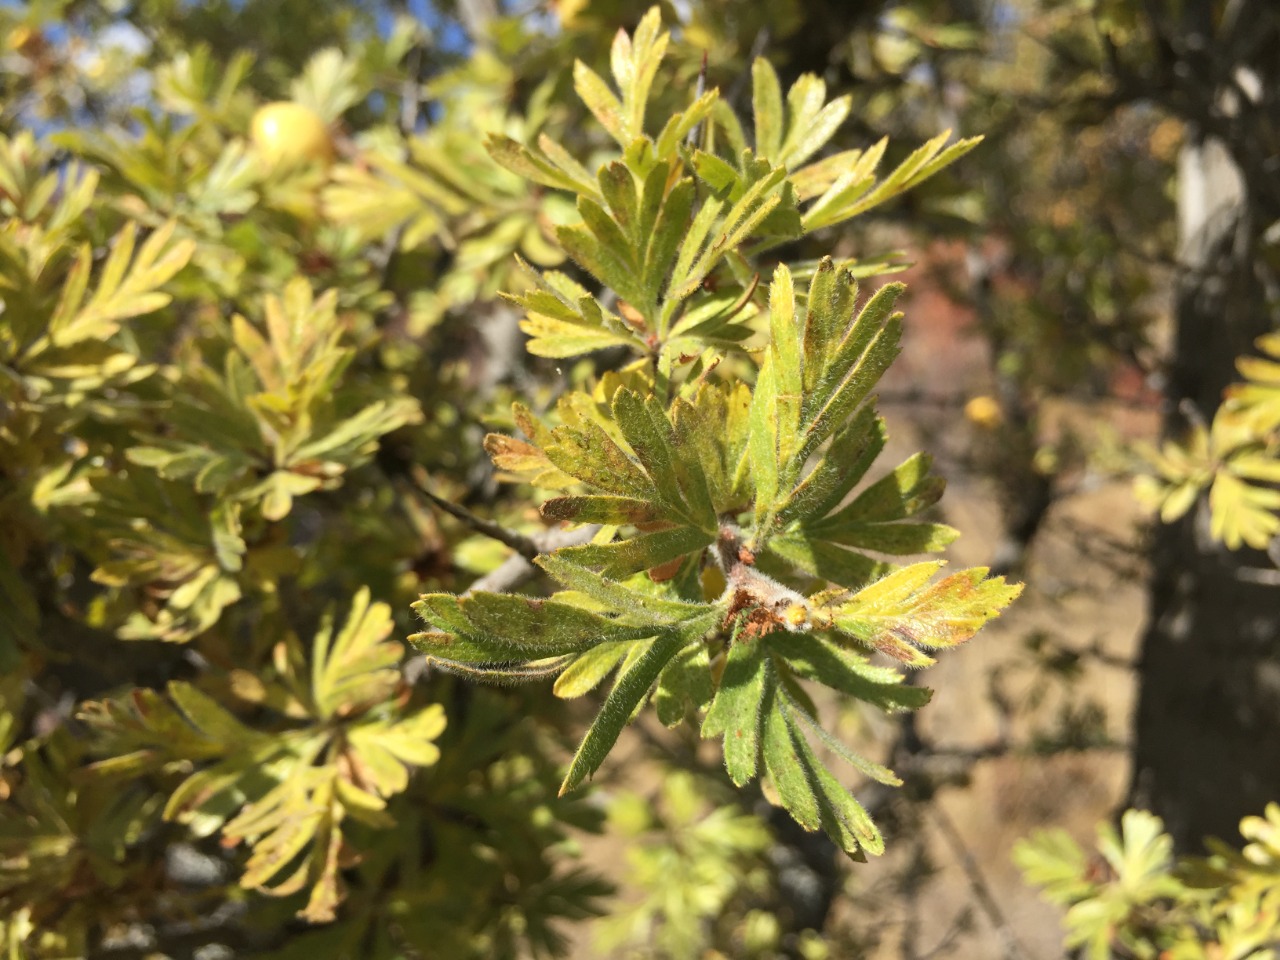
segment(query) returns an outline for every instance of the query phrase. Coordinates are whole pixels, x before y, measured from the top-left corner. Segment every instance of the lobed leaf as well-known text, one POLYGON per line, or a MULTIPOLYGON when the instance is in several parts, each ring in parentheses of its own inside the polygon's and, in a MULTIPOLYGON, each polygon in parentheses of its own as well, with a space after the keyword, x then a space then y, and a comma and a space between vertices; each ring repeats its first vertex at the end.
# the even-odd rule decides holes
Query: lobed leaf
POLYGON ((659 721, 668 727, 675 727, 710 702, 713 695, 708 649, 705 644, 700 643, 681 651, 660 676, 655 697, 655 705, 659 721))
POLYGON ((914 564, 900 569, 863 588, 846 601, 831 606, 828 615, 833 626, 842 634, 874 648, 911 666, 924 666, 934 661, 918 648, 933 649, 957 645, 971 638, 978 629, 997 614, 1021 592, 1021 585, 1008 585, 1002 577, 986 578, 986 568, 974 568, 958 572, 933 583, 928 582, 943 564, 936 561, 914 564))
POLYGON ((730 644, 723 674, 701 728, 701 736, 705 739, 718 736, 723 737, 723 749, 727 771, 736 785, 743 786, 755 776, 766 687, 766 654, 759 643, 736 641, 730 644))
POLYGON ((387 700, 400 680, 398 667, 403 655, 403 648, 398 642, 387 640, 393 628, 390 607, 384 603, 371 603, 369 588, 363 588, 355 595, 344 627, 333 637, 331 615, 326 616, 313 641, 312 670, 312 694, 319 717, 331 717, 358 713, 372 705, 387 700))
POLYGON ((775 635, 768 637, 769 644, 798 676, 823 685, 889 712, 918 709, 931 700, 931 692, 928 688, 903 684, 901 673, 889 668, 873 666, 865 657, 844 648, 819 635, 811 634, 775 635))
POLYGON ((656 398, 651 394, 645 397, 625 388, 614 393, 612 413, 624 437, 653 482, 657 501, 671 515, 679 517, 690 525, 714 535, 719 528, 706 479, 695 456, 677 447, 674 429, 656 398))
POLYGON ((802 760, 800 746, 804 742, 791 713, 783 708, 778 700, 778 688, 776 676, 770 671, 766 684, 765 696, 762 705, 762 727, 761 750, 763 762, 782 805, 805 830, 814 831, 821 826, 821 815, 809 768, 802 760))
POLYGON ((598 569, 601 576, 618 579, 663 565, 680 557, 700 551, 714 542, 716 534, 690 527, 677 527, 671 529, 661 530, 606 544, 592 544, 563 548, 558 553, 575 564, 598 569))
POLYGON ((624 614, 632 613, 659 624, 673 624, 707 615, 708 607, 704 604, 692 603, 644 592, 597 573, 567 557, 565 549, 561 549, 552 554, 543 554, 534 562, 555 579, 567 587, 578 590, 605 605, 624 614))
POLYGON ((538 141, 539 151, 525 146, 502 134, 490 133, 485 142, 485 147, 492 159, 506 169, 525 179, 546 186, 593 198, 599 197, 598 188, 584 168, 556 143, 545 136, 538 141))
MULTIPOLYGON (((454 659, 453 652, 475 651, 495 662, 536 659, 581 653, 602 643, 640 639, 654 635, 650 625, 630 625, 553 598, 546 600, 502 594, 479 592, 466 597, 443 594, 425 594, 413 607, 429 623, 456 640, 430 639, 436 649, 444 651, 444 659, 454 659)), ((428 641, 419 639, 416 644, 422 650, 428 641)))
POLYGON ((615 743, 621 731, 630 721, 662 671, 676 654, 689 643, 688 636, 678 631, 669 631, 658 635, 629 668, 622 671, 575 755, 559 791, 561 796, 573 789, 597 770, 615 743))
POLYGON ((576 656, 557 678, 552 690, 556 696, 567 699, 583 696, 601 683, 622 661, 632 647, 633 641, 616 641, 599 645, 576 656))

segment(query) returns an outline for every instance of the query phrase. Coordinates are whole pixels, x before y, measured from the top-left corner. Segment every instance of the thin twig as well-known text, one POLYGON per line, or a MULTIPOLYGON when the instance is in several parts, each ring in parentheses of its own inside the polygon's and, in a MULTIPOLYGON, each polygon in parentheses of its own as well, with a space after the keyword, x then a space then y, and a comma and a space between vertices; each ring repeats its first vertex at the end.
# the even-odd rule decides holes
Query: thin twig
MULTIPOLYGON (((465 591, 464 595, 480 591, 493 592, 508 592, 527 581, 538 572, 538 568, 531 562, 532 558, 516 553, 494 570, 478 579, 465 591)), ((530 538, 534 548, 534 556, 564 547, 582 544, 591 540, 600 529, 598 525, 589 525, 572 530, 550 530, 530 538)))
POLYGON ((406 137, 411 136, 417 131, 421 101, 421 85, 420 74, 424 48, 419 44, 415 44, 406 59, 406 73, 401 85, 401 107, 399 117, 400 130, 406 137))
POLYGON ((985 879, 977 862, 950 816, 939 802, 930 806, 928 812, 934 819, 965 873, 975 900, 991 922, 998 940, 1005 960, 1026 960, 1027 953, 1017 939, 985 879))
MULTIPOLYGON (((702 54, 701 63, 694 98, 695 102, 705 94, 708 63, 708 54, 705 49, 702 54)), ((703 126, 700 122, 690 129, 686 137, 685 145, 692 149, 697 144, 703 126)))
POLYGON ((951 951, 961 933, 967 930, 971 922, 971 908, 966 907, 955 917, 947 931, 934 947, 919 956, 919 960, 931 960, 935 957, 944 955, 951 951))
POLYGON ((410 472, 419 491, 437 508, 461 521, 474 530, 509 547, 526 560, 533 560, 541 551, 534 539, 479 516, 464 507, 439 497, 430 488, 426 471, 415 465, 410 472))
POLYGON ((901 937, 901 950, 904 960, 921 960, 918 944, 921 924, 920 908, 925 858, 925 852, 923 834, 917 831, 913 835, 910 859, 904 882, 905 915, 901 937))

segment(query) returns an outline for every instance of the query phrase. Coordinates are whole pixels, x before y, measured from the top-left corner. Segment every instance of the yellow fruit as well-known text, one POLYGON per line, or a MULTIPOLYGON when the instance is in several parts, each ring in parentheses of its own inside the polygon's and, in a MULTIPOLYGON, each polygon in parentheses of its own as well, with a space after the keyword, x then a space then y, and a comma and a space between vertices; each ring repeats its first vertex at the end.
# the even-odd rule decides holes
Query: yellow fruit
POLYGON ((980 395, 969 400, 964 407, 964 415, 971 422, 986 429, 992 429, 1002 422, 1002 413, 998 402, 990 396, 980 395))
POLYGON ((251 122, 251 140, 258 151, 270 165, 296 166, 311 162, 327 165, 334 160, 334 145, 327 126, 319 115, 309 108, 295 102, 275 102, 264 105, 256 112, 251 122))

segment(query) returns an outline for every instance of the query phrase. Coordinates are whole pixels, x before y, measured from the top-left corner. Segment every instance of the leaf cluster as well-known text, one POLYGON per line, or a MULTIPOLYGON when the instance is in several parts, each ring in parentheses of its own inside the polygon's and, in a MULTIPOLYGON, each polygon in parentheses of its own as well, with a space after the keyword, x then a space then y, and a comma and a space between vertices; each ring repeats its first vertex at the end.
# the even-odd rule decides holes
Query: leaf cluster
MULTIPOLYGON (((403 57, 425 57, 427 37, 406 25, 304 58, 284 72, 272 53, 225 52, 224 36, 189 45, 157 26, 139 51, 123 53, 91 31, 130 32, 118 16, 40 3, 25 12, 35 31, 24 60, 76 95, 71 53, 91 37, 111 62, 105 82, 149 91, 145 110, 121 97, 83 101, 52 123, 31 123, 28 95, 44 85, 11 83, 9 48, 0 150, 0 664, 6 674, 0 712, 3 953, 35 957, 92 955, 123 935, 158 953, 194 914, 216 918, 210 941, 253 929, 254 956, 296 947, 329 956, 339 943, 368 943, 368 956, 402 956, 406 913, 440 917, 412 928, 414 943, 451 946, 451 957, 563 953, 561 922, 597 914, 608 887, 578 866, 564 824, 595 828, 599 820, 576 799, 555 799, 551 757, 563 748, 544 722, 522 719, 515 696, 482 702, 493 724, 476 724, 440 676, 411 688, 401 676, 407 604, 421 582, 452 582, 461 535, 440 528, 404 475, 420 462, 452 493, 480 447, 456 412, 475 401, 468 369, 451 350, 458 330, 434 330, 453 306, 473 307, 511 270, 492 266, 517 246, 536 263, 558 263, 561 254, 536 250, 544 210, 521 181, 486 158, 476 125, 521 129, 506 97, 512 71, 461 67, 429 92, 404 83, 403 57), (338 202, 354 170, 391 180, 437 162, 450 193, 425 191, 435 224, 402 242, 402 221, 364 225, 338 202), (269 164, 250 140, 253 112, 283 94, 324 118, 344 160, 338 163, 269 164), (457 763, 436 780, 437 737, 448 738, 457 763), (324 924, 317 939, 294 937, 296 913, 324 924), (337 602, 352 608, 344 624, 316 617, 337 602), (407 91, 434 123, 407 122, 407 91), (173 866, 186 857, 201 867, 190 876, 173 866), (503 218, 514 211, 525 225, 514 234, 503 218)), ((333 21, 318 14, 293 27, 310 54, 315 31, 333 21)))
POLYGON ((595 949, 611 957, 645 949, 662 958, 686 957, 702 950, 712 936, 726 947, 746 948, 752 957, 760 943, 743 943, 756 915, 749 906, 763 896, 769 883, 763 857, 772 840, 762 821, 724 804, 707 810, 707 786, 685 771, 669 775, 654 798, 626 791, 611 798, 608 810, 610 831, 630 842, 625 854, 629 875, 642 898, 593 924, 595 949), (726 923, 726 917, 740 918, 737 924, 726 923))
POLYGON ((763 251, 817 230, 846 222, 916 186, 977 145, 976 138, 946 146, 947 133, 923 145, 883 178, 876 174, 887 144, 865 150, 843 151, 809 162, 836 132, 851 110, 848 96, 827 102, 824 82, 805 74, 783 98, 777 74, 764 59, 752 66, 754 143, 750 144, 739 120, 712 89, 666 119, 656 134, 646 133, 647 102, 669 41, 655 7, 631 36, 619 31, 610 54, 615 89, 585 63, 574 64, 575 91, 621 152, 592 173, 549 135, 526 146, 503 134, 490 138, 489 150, 500 165, 540 185, 571 194, 581 221, 555 227, 555 240, 570 258, 618 299, 615 310, 561 271, 542 273, 532 291, 511 297, 525 311, 530 353, 563 358, 619 345, 657 360, 660 385, 674 366, 707 350, 732 348, 750 335, 751 297, 759 277, 750 262, 763 251))
POLYGON ((1257 345, 1264 357, 1241 356, 1236 364, 1245 381, 1227 388, 1225 400, 1208 426, 1196 422, 1183 442, 1168 441, 1158 450, 1147 446, 1140 451, 1155 472, 1138 477, 1136 491, 1140 499, 1157 511, 1163 522, 1173 522, 1194 506, 1207 489, 1211 535, 1232 550, 1245 546, 1265 551, 1280 534, 1280 411, 1280 336, 1272 334, 1259 338, 1257 345))
POLYGON ((1171 841, 1160 819, 1142 810, 1125 811, 1118 831, 1108 823, 1099 825, 1096 854, 1084 851, 1062 830, 1044 831, 1018 843, 1014 856, 1028 883, 1041 888, 1044 898, 1067 907, 1065 946, 1083 949, 1090 960, 1106 960, 1120 952, 1137 957, 1168 957, 1177 960, 1206 960, 1225 957, 1259 960, 1273 957, 1280 927, 1280 808, 1270 803, 1263 817, 1245 817, 1240 829, 1247 842, 1242 851, 1214 840, 1209 857, 1174 860, 1171 841))
POLYGON ((518 405, 512 415, 527 439, 492 434, 486 444, 499 469, 557 493, 541 505, 543 519, 599 527, 593 540, 536 558, 558 589, 547 597, 428 593, 413 607, 433 628, 410 639, 432 662, 459 673, 506 683, 555 677, 557 694, 578 696, 614 678, 560 788, 570 791, 597 770, 625 727, 650 700, 668 726, 704 712, 701 736, 721 739, 729 776, 740 786, 757 777, 804 828, 825 830, 849 855, 883 851, 882 836, 827 763, 837 756, 868 778, 896 784, 893 773, 841 745, 821 724, 812 684, 891 710, 918 708, 929 695, 870 658, 878 652, 912 668, 934 662, 928 651, 962 643, 1017 595, 1019 588, 976 568, 936 580, 937 561, 898 566, 884 558, 942 550, 956 531, 920 517, 943 493, 926 457, 917 455, 874 483, 863 484, 886 436, 869 394, 898 351, 902 316, 893 310, 903 285, 887 284, 862 302, 854 269, 824 260, 802 275, 777 264, 762 305, 755 261, 761 251, 816 227, 845 221, 929 176, 973 145, 969 140, 943 150, 944 136, 924 146, 882 182, 873 175, 880 152, 806 165, 848 113, 848 102, 826 103, 821 81, 803 77, 783 101, 775 73, 762 62, 753 70, 755 147, 709 91, 667 120, 657 135, 646 134, 646 104, 668 43, 655 8, 630 37, 620 32, 612 47, 613 88, 583 63, 575 66, 575 89, 621 152, 591 173, 548 136, 529 147, 498 136, 489 146, 498 162, 546 187, 574 192, 581 222, 556 227, 556 240, 599 290, 595 293, 565 272, 542 273, 532 291, 510 298, 523 309, 531 353, 561 358, 608 347, 630 348, 637 362, 559 400, 552 426, 518 405))
POLYGON ((87 767, 90 776, 133 777, 145 771, 198 767, 173 788, 163 809, 164 818, 184 824, 197 838, 218 831, 227 843, 245 843, 252 851, 239 884, 280 897, 305 889, 310 891, 303 917, 313 921, 332 920, 342 895, 339 867, 353 855, 345 843, 342 824, 348 819, 383 829, 395 823, 386 810, 388 798, 406 789, 411 768, 434 765, 440 752, 432 743, 446 727, 443 707, 434 704, 406 713, 396 705, 402 647, 387 639, 393 627, 387 604, 371 603, 367 590, 356 595, 344 627, 336 632, 328 616, 313 640, 309 664, 297 642, 285 641, 274 650, 276 676, 266 679, 245 671, 233 671, 228 678, 231 691, 243 704, 260 706, 282 726, 249 726, 191 682, 171 681, 164 693, 139 688, 126 698, 84 704, 80 718, 98 733, 98 747, 109 756, 87 767))

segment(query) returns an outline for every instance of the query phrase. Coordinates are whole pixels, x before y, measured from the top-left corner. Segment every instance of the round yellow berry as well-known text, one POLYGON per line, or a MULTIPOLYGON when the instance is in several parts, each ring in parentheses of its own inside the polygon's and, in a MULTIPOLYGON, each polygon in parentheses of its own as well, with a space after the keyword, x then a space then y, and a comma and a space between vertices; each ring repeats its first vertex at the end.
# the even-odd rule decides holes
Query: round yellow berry
POLYGON ((992 429, 1001 423, 1003 416, 999 404, 992 396, 980 395, 969 400, 964 407, 964 416, 971 422, 980 427, 987 429, 992 429))
POLYGON ((334 160, 334 145, 328 127, 320 116, 308 107, 292 102, 275 102, 264 105, 256 111, 251 124, 251 140, 258 152, 271 165, 297 166, 306 163, 319 163, 327 165, 334 160))

